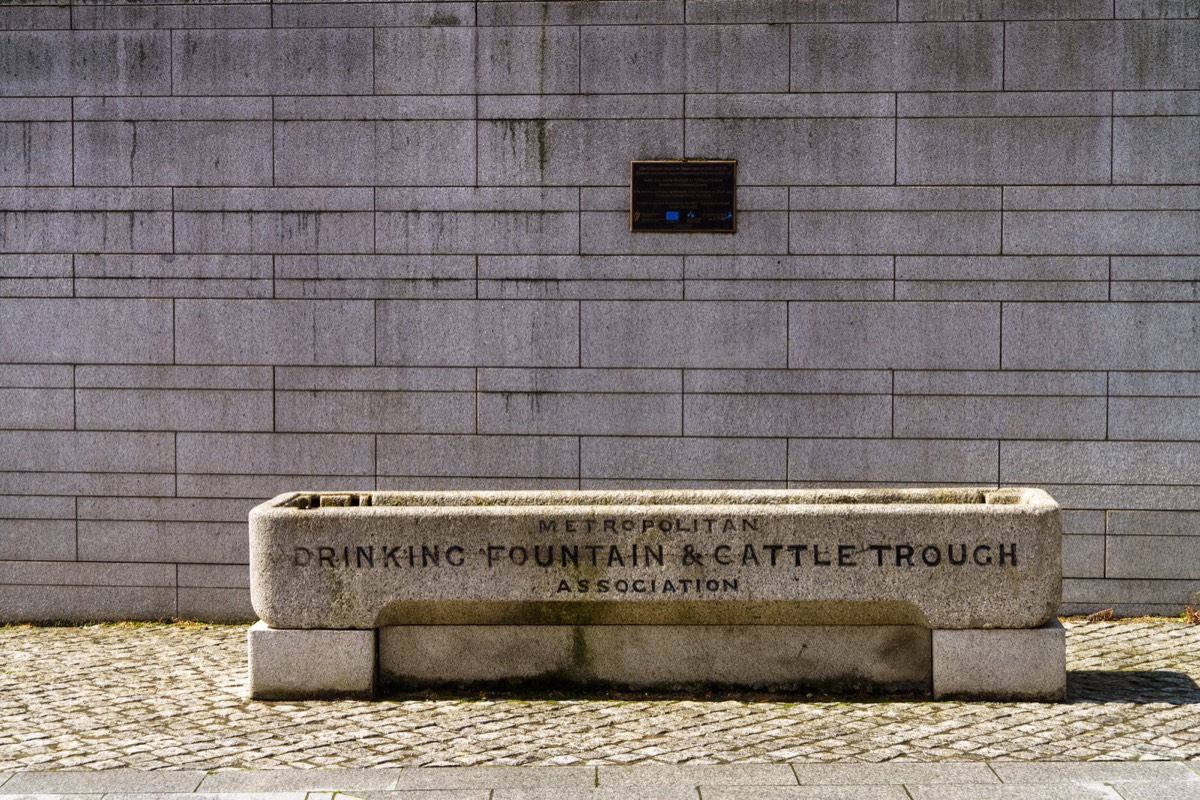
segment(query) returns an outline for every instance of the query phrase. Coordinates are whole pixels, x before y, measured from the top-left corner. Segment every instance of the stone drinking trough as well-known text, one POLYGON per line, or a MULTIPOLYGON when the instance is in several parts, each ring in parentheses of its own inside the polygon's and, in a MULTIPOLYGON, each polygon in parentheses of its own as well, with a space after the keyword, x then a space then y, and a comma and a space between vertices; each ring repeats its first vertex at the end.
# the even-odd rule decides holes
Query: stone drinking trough
POLYGON ((429 685, 534 680, 647 688, 707 684, 787 690, 814 687, 930 692, 934 695, 1058 699, 1065 692, 1064 637, 1054 615, 1061 601, 1060 510, 1048 494, 1038 489, 389 492, 299 492, 282 495, 253 509, 249 518, 252 602, 262 621, 250 632, 251 696, 262 699, 373 693, 377 684, 429 685))

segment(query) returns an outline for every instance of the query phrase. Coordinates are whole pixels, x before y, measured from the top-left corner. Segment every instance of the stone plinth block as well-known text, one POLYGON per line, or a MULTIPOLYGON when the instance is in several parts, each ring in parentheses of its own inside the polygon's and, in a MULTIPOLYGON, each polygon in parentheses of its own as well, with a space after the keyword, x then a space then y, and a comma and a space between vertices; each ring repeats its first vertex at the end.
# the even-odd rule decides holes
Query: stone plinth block
POLYGON ((376 635, 374 630, 284 630, 271 628, 261 621, 251 627, 248 634, 249 670, 249 696, 257 700, 339 697, 369 697, 374 693, 376 664, 376 635))
POLYGON ((1066 699, 1065 630, 1056 619, 1038 628, 1023 630, 936 630, 932 632, 933 691, 935 699, 958 698, 1059 701, 1066 699))
POLYGON ((489 626, 388 626, 379 630, 379 671, 382 684, 416 686, 520 681, 603 685, 639 688, 716 685, 785 690, 807 688, 928 692, 930 669, 930 631, 916 626, 740 626, 710 625, 489 626))
POLYGON ((257 507, 249 515, 252 600, 256 613, 272 628, 368 629, 394 625, 914 625, 932 629, 1031 628, 1050 620, 1061 602, 1061 528, 1058 504, 1037 489, 939 489, 935 490, 582 491, 289 493, 257 507))

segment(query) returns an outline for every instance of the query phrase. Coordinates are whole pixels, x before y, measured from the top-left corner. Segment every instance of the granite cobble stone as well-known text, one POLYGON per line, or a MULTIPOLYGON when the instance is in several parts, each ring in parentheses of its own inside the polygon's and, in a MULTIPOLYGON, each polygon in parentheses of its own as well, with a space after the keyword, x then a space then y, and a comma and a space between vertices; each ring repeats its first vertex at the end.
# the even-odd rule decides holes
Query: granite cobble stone
MULTIPOLYGON (((394 695, 381 702, 352 701, 267 703, 246 701, 246 627, 187 624, 0 628, 0 719, 0 776, 64 770, 214 770, 212 790, 265 791, 268 785, 223 774, 236 769, 411 767, 416 766, 618 766, 634 764, 754 764, 766 781, 778 785, 769 765, 794 763, 798 778, 787 785, 997 783, 996 774, 1005 782, 1180 781, 1191 771, 1185 764, 1163 764, 1154 775, 1133 766, 994 762, 1200 761, 1200 730, 1194 725, 1200 697, 1200 628, 1169 620, 1097 622, 1067 620, 1067 703, 929 702, 918 699, 883 704, 851 698, 731 694, 594 695, 457 692, 394 695)), ((399 788, 451 789, 402 770, 399 788)), ((497 784, 498 772, 481 786, 536 787, 525 779, 497 784)), ((300 784, 270 782, 273 791, 299 790, 300 784)), ((694 784, 720 784, 721 778, 696 774, 694 784)), ((604 778, 620 774, 602 769, 600 787, 617 785, 604 778)), ((468 775, 444 774, 461 789, 468 775)), ((577 787, 594 786, 588 769, 577 787)))

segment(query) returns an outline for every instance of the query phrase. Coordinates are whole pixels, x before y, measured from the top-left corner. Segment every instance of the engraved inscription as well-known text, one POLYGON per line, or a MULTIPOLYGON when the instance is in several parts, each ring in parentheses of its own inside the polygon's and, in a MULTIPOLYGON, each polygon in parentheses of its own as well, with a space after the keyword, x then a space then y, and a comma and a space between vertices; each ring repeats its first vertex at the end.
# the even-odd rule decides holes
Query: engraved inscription
POLYGON ((755 575, 796 576, 791 580, 818 580, 823 570, 930 572, 945 570, 990 570, 1018 568, 1017 542, 996 540, 972 541, 877 541, 845 535, 823 541, 771 532, 771 520, 753 516, 643 517, 597 517, 581 518, 545 517, 528 520, 528 537, 512 541, 446 541, 432 532, 429 541, 409 534, 415 541, 366 542, 350 545, 293 546, 291 563, 297 569, 414 571, 474 569, 482 579, 506 580, 520 574, 545 576, 534 581, 551 597, 583 595, 685 595, 700 597, 755 592, 755 575))

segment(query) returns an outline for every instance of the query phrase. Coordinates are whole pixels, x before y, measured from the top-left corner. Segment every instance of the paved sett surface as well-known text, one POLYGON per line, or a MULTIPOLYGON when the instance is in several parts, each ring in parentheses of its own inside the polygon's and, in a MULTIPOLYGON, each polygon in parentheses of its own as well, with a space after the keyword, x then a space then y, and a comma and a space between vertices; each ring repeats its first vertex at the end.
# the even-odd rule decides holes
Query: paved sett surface
POLYGON ((545 698, 470 694, 398 697, 376 702, 251 702, 246 699, 246 627, 147 626, 70 628, 0 627, 0 772, 113 769, 214 771, 247 768, 384 767, 506 765, 577 765, 586 769, 639 763, 768 765, 778 770, 836 763, 842 767, 889 762, 975 762, 973 770, 995 761, 1200 760, 1200 627, 1164 620, 1149 622, 1068 623, 1069 702, 1063 704, 929 701, 855 702, 779 696, 646 697, 642 696, 545 698))
POLYGON ((6 782, 0 774, 0 800, 19 798, 100 800, 100 796, 144 800, 325 800, 359 798, 366 800, 571 800, 775 800, 806 798, 825 800, 992 800, 999 798, 1058 800, 1177 800, 1200 797, 1200 775, 1179 762, 1106 763, 992 763, 849 765, 791 764, 610 766, 590 767, 494 767, 245 771, 206 773, 202 771, 162 772, 111 771, 18 773, 6 782))

